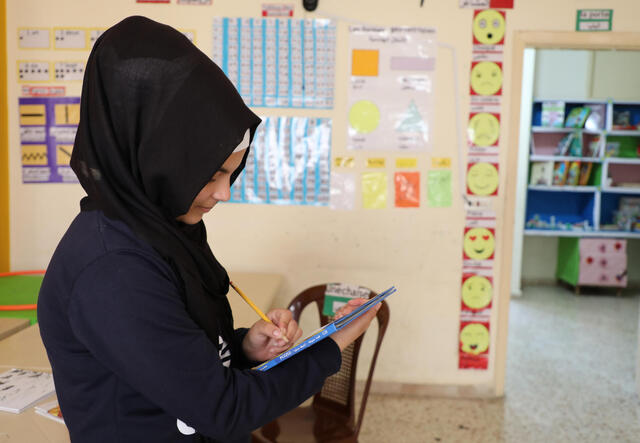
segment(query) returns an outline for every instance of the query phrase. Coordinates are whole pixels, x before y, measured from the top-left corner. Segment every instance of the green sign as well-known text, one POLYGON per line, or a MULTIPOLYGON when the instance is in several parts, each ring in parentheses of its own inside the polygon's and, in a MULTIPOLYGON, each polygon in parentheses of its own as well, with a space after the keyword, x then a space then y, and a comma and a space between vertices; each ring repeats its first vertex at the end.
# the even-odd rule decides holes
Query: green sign
POLYGON ((576 31, 612 31, 612 23, 613 9, 581 9, 577 11, 576 31))

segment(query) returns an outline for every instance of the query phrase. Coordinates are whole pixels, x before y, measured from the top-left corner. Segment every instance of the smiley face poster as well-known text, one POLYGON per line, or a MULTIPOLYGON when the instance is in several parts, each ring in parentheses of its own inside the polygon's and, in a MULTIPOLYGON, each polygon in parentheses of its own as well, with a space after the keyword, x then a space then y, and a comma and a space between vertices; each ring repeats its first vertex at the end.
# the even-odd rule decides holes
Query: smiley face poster
POLYGON ((488 365, 488 357, 490 342, 490 325, 488 321, 483 322, 467 321, 460 322, 459 343, 459 369, 487 369, 488 365))
POLYGON ((474 272, 463 272, 461 291, 461 309, 467 315, 490 315, 490 310, 492 305, 493 293, 493 277, 489 274, 481 270, 474 272))

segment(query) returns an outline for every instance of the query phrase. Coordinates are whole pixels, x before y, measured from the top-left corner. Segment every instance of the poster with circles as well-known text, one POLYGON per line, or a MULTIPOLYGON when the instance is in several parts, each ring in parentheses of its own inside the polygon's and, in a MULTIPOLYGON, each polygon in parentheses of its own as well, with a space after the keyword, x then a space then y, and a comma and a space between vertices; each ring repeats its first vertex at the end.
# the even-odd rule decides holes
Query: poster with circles
POLYGON ((504 77, 503 55, 506 36, 506 11, 497 8, 513 8, 513 2, 487 2, 489 9, 474 10, 472 21, 472 55, 469 70, 469 86, 470 104, 467 125, 467 161, 465 181, 465 193, 468 202, 463 233, 462 272, 460 292, 459 369, 487 370, 489 365, 491 308, 494 304, 494 267, 496 248, 496 216, 490 208, 492 203, 491 198, 499 195, 501 111, 504 77))
POLYGON ((435 29, 422 27, 402 27, 350 26, 350 80, 348 88, 348 125, 347 148, 353 150, 396 150, 417 151, 430 149, 433 141, 434 83, 437 46, 435 29))

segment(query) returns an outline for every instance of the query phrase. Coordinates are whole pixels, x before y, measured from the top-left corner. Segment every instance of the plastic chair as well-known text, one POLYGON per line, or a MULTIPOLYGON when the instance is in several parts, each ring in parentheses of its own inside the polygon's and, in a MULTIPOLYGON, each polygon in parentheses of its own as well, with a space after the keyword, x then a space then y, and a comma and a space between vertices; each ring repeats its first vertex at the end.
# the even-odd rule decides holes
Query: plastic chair
MULTIPOLYGON (((377 314, 378 334, 357 416, 355 409, 355 390, 357 362, 364 334, 342 351, 342 365, 340 370, 326 380, 321 391, 314 395, 312 405, 297 408, 255 431, 254 434, 265 438, 271 442, 290 442, 301 443, 305 441, 341 443, 356 442, 362 424, 377 357, 388 325, 390 315, 387 303, 383 301, 377 314)), ((326 285, 318 285, 305 290, 295 297, 288 307, 292 312, 295 320, 299 321, 302 310, 310 304, 315 303, 319 316, 321 325, 327 324, 331 318, 322 314, 326 285)), ((375 296, 376 292, 370 291, 369 297, 375 296)))

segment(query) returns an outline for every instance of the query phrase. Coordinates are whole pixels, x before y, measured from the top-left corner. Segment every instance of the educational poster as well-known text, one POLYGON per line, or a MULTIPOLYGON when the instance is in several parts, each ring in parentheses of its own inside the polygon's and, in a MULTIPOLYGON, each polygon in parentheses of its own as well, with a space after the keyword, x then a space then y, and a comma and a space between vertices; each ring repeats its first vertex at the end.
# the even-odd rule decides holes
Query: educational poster
POLYGON ((484 197, 497 195, 499 183, 499 172, 498 155, 494 156, 473 156, 468 158, 468 163, 466 179, 467 189, 467 194, 471 195, 484 197))
POLYGON ((490 271, 483 269, 476 269, 471 272, 463 272, 461 291, 461 307, 462 315, 475 317, 482 316, 489 319, 493 296, 493 279, 490 271))
POLYGON ((486 370, 488 367, 488 358, 490 339, 490 325, 488 321, 482 322, 473 322, 461 321, 460 325, 459 342, 459 369, 482 369, 486 370))
POLYGON ((451 169, 436 169, 427 171, 427 203, 429 207, 450 207, 452 204, 452 173, 451 169))
POLYGON ((77 128, 80 116, 80 97, 21 97, 19 101, 20 140, 21 144, 22 174, 23 183, 56 183, 67 182, 78 183, 77 178, 69 165, 77 128))
POLYGON ((331 171, 331 178, 330 201, 329 207, 333 210, 353 210, 355 205, 355 196, 356 178, 354 173, 335 172, 331 171))
POLYGON ((463 260, 461 293, 459 369, 487 369, 490 337, 489 332, 489 327, 494 294, 493 272, 496 244, 496 223, 495 212, 485 209, 467 210, 463 239, 463 260))
POLYGON ((333 21, 325 19, 310 20, 283 18, 215 18, 213 28, 214 32, 213 59, 221 68, 234 84, 248 106, 326 109, 333 108, 336 27, 333 21))
POLYGON ((348 149, 361 150, 426 150, 431 148, 433 136, 434 87, 436 56, 436 32, 434 28, 418 27, 394 27, 350 26, 350 82, 348 92, 348 149))
POLYGON ((240 203, 259 203, 266 204, 327 206, 329 202, 331 139, 331 120, 327 118, 283 117, 263 117, 263 122, 258 128, 251 145, 251 149, 243 172, 239 175, 231 189, 231 202, 240 203))
POLYGON ((363 208, 368 209, 384 209, 387 205, 387 175, 383 172, 368 172, 362 174, 362 190, 363 208))
POLYGON ((411 172, 396 172, 394 176, 395 188, 395 207, 420 207, 420 172, 413 171, 411 172))

